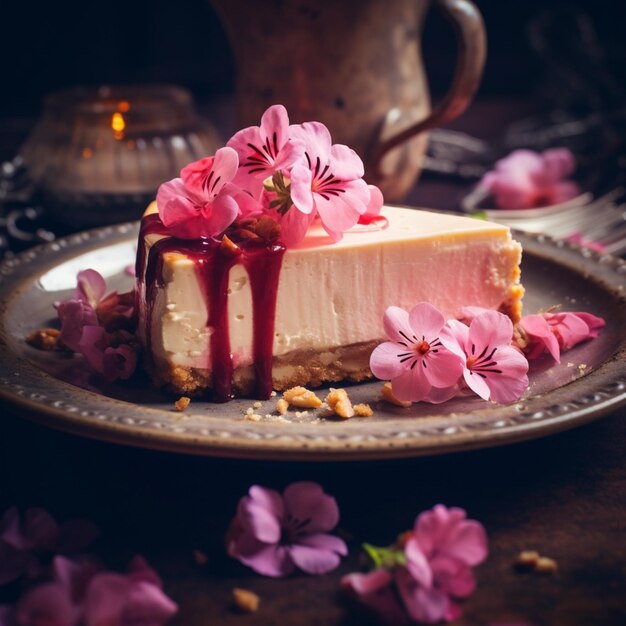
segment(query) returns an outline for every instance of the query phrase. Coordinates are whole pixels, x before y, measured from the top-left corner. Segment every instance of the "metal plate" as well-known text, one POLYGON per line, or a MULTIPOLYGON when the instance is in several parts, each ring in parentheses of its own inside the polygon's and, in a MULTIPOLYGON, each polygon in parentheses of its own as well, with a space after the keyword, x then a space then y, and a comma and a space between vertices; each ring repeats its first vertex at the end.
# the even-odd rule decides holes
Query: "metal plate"
MULTIPOLYGON (((173 411, 173 398, 154 389, 142 374, 123 384, 101 384, 82 367, 81 358, 36 351, 23 340, 34 329, 54 323, 53 301, 68 297, 74 288, 76 272, 90 266, 102 272, 110 287, 126 291, 133 281, 123 270, 134 261, 137 223, 90 230, 34 249, 0 265, 0 396, 26 418, 73 433, 119 443, 194 454, 278 460, 357 460, 428 455, 505 444, 542 436, 589 422, 626 404, 626 262, 541 236, 515 235, 524 247, 523 280, 526 287, 525 312, 534 312, 559 304, 566 310, 584 310, 606 318, 607 325, 600 337, 566 352, 560 365, 545 359, 532 363, 529 389, 519 402, 505 406, 491 404, 474 397, 458 397, 442 405, 415 404, 411 409, 395 408, 377 401, 381 382, 351 386, 350 393, 355 402, 369 402, 376 412, 373 417, 346 420, 321 419, 312 412, 282 421, 273 416, 254 423, 243 418, 252 400, 237 400, 223 405, 194 400, 184 413, 173 411)), ((273 412, 275 400, 266 402, 254 412, 264 416, 273 412)))

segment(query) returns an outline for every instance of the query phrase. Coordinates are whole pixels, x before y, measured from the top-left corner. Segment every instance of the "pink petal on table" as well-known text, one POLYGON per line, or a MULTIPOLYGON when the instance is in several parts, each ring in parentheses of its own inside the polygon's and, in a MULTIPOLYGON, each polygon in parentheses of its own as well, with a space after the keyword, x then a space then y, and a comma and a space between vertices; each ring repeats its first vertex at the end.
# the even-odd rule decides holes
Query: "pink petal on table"
POLYGON ((335 569, 339 566, 341 559, 339 554, 333 548, 325 548, 321 546, 311 546, 300 543, 287 546, 291 558, 297 567, 308 574, 317 575, 325 574, 335 569))
POLYGON ((427 557, 424 553, 420 545, 415 537, 411 537, 405 546, 406 566, 412 577, 421 585, 429 588, 433 582, 433 573, 427 557))
POLYGON ((447 594, 459 598, 466 597, 472 594, 476 587, 476 582, 471 568, 465 563, 447 555, 435 555, 431 562, 436 587, 447 594))
POLYGON ((389 569, 383 568, 378 568, 366 573, 353 573, 343 576, 341 580, 341 586, 351 590, 359 596, 367 595, 375 593, 391 585, 393 581, 393 577, 389 569))
POLYGON ((285 490, 283 496, 286 514, 290 514, 292 518, 302 522, 309 520, 302 528, 302 532, 311 533, 325 532, 334 528, 339 520, 339 510, 335 498, 325 493, 320 485, 314 482, 303 481, 291 483, 285 490))
POLYGON ((586 323, 588 327, 588 338, 595 338, 599 336, 601 329, 605 327, 606 323, 604 319, 589 313, 585 312, 575 312, 571 315, 575 315, 586 323))
POLYGON ((72 601, 66 588, 58 582, 41 584, 27 591, 20 599, 15 608, 15 622, 21 626, 35 626, 41 624, 48 626, 74 626, 79 620, 79 611, 72 601))
POLYGON ((285 545, 260 543, 250 535, 243 534, 235 540, 230 542, 228 546, 228 554, 232 557, 237 559, 261 575, 272 577, 282 577, 291 574, 295 569, 295 565, 285 545))
POLYGON ((458 384, 455 384, 448 387, 440 388, 433 386, 423 401, 433 404, 441 404, 451 399, 457 395, 460 389, 458 384))
POLYGON ((490 400, 500 403, 508 403, 517 401, 528 387, 529 382, 527 374, 528 368, 528 362, 524 356, 514 347, 499 347, 494 357, 497 361, 497 366, 501 373, 497 373, 485 372, 486 380, 490 390, 490 400))
POLYGON ((274 543, 278 542, 281 536, 281 529, 280 520, 277 515, 276 511, 267 508, 261 503, 256 501, 250 497, 244 497, 239 503, 237 515, 238 519, 245 531, 249 533, 257 540, 264 543, 274 543))
POLYGON ((444 619, 447 613, 449 606, 449 596, 442 591, 435 589, 422 587, 410 574, 405 568, 398 568, 395 573, 396 584, 404 605, 410 617, 418 623, 434 624, 444 619))
POLYGON ((87 326, 98 326, 99 324, 96 313, 92 307, 87 303, 76 299, 71 299, 62 302, 57 305, 57 313, 61 323, 61 329, 60 338, 63 344, 75 352, 80 352, 80 344, 83 334, 83 329, 87 326))
POLYGON ((566 148, 554 148, 545 150, 542 154, 544 174, 547 182, 555 182, 568 177, 573 174, 576 168, 576 161, 572 152, 566 148))
POLYGON ((475 566, 484 561, 488 553, 488 542, 486 533, 484 527, 477 521, 464 519, 455 525, 448 534, 445 546, 445 552, 450 556, 469 566, 475 566))

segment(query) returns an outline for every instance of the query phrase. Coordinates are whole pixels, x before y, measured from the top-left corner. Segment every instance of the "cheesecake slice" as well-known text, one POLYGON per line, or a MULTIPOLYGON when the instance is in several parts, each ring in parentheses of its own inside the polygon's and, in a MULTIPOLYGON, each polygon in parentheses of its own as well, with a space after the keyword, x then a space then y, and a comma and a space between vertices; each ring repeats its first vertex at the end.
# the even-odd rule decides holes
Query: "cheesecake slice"
POLYGON ((359 224, 345 233, 341 242, 334 243, 322 228, 313 224, 302 243, 288 250, 279 244, 235 244, 228 240, 182 240, 169 237, 153 203, 142 220, 137 259, 139 334, 146 350, 146 365, 156 384, 188 396, 211 390, 214 398, 221 401, 236 395, 269 396, 272 389, 282 390, 296 385, 313 386, 344 380, 361 381, 370 378, 369 359, 373 348, 385 338, 382 321, 386 308, 393 305, 409 310, 420 301, 430 302, 447 317, 460 317, 463 306, 476 306, 500 310, 517 322, 521 313, 520 244, 513 240, 507 227, 476 219, 398 207, 383 207, 380 216, 368 224, 359 224))

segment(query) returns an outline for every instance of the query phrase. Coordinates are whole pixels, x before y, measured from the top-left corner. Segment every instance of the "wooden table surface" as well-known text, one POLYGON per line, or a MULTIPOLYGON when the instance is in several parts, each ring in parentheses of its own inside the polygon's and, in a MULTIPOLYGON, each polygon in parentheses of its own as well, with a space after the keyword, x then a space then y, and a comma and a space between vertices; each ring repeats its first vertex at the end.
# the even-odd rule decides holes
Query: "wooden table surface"
MULTIPOLYGON (((381 546, 393 541, 397 533, 412 526, 415 515, 439 502, 464 508, 488 529, 490 556, 477 570, 478 589, 464 604, 464 615, 456 625, 529 624, 537 626, 620 626, 626 624, 626 409, 584 427, 531 442, 504 447, 404 461, 315 464, 241 461, 191 457, 124 447, 79 438, 37 426, 0 404, 0 513, 10 505, 46 507, 61 521, 78 516, 96 521, 102 533, 93 549, 112 567, 122 569, 133 554, 142 553, 164 578, 167 592, 181 607, 172 625, 198 626, 221 625, 367 626, 378 623, 339 593, 340 576, 359 568, 359 546, 364 540, 381 546), (255 483, 278 489, 295 480, 315 480, 337 499, 341 512, 340 528, 349 536, 350 554, 338 570, 322 577, 295 576, 282 580, 265 579, 225 556, 223 537, 240 497, 255 483), (517 572, 513 566, 517 553, 532 548, 558 561, 558 574, 547 576, 517 572), (237 614, 231 604, 231 590, 237 586, 251 589, 261 596, 260 610, 252 615, 237 614), (209 563, 199 567, 192 558, 195 548, 207 553, 209 563)), ((411 197, 412 203, 447 208, 454 203, 459 190, 424 181, 411 197)))

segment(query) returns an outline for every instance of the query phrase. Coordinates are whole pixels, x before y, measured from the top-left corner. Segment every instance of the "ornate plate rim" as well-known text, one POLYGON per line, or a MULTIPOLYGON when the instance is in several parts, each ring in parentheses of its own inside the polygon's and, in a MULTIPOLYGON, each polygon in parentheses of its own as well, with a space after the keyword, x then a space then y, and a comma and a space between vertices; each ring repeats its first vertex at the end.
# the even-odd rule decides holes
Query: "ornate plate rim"
MULTIPOLYGON (((217 423, 197 432, 186 432, 184 426, 172 420, 148 423, 141 417, 144 412, 160 414, 164 411, 99 395, 53 378, 11 350, 5 325, 9 294, 15 294, 48 267, 98 247, 127 240, 137 230, 137 221, 84 231, 26 251, 0 264, 0 398, 26 413, 28 419, 71 433, 105 441, 190 454, 268 460, 330 461, 341 460, 369 460, 432 455, 507 444, 544 436, 585 424, 626 404, 626 340, 621 342, 613 356, 585 376, 541 396, 535 396, 514 405, 494 406, 458 415, 472 418, 471 422, 458 421, 445 427, 420 424, 420 420, 403 418, 386 422, 385 437, 375 437, 376 424, 369 425, 365 436, 346 423, 333 425, 332 432, 304 425, 305 429, 290 424, 291 435, 287 435, 273 424, 246 422, 217 423), (396 430, 388 432, 390 422, 398 425, 396 430)), ((565 266, 599 283, 617 299, 625 302, 626 261, 545 236, 512 231, 527 252, 565 266)))

